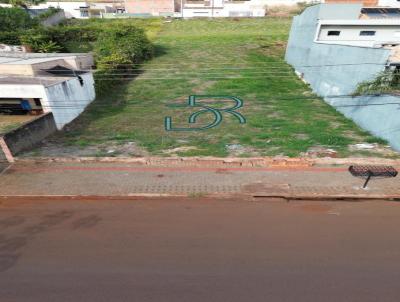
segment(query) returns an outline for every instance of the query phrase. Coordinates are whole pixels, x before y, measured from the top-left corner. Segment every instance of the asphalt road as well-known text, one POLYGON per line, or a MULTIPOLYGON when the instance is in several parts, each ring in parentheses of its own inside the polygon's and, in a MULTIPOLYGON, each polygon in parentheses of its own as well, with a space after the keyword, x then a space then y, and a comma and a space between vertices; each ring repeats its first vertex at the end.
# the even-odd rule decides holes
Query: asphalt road
POLYGON ((400 242, 398 235, 400 224, 400 204, 392 202, 365 202, 361 203, 331 202, 290 202, 260 200, 253 202, 238 200, 202 200, 191 198, 185 200, 75 201, 48 200, 44 201, 14 200, 0 200, 0 302, 24 301, 81 302, 148 301, 217 302, 256 301, 336 302, 341 301, 400 301, 400 242))

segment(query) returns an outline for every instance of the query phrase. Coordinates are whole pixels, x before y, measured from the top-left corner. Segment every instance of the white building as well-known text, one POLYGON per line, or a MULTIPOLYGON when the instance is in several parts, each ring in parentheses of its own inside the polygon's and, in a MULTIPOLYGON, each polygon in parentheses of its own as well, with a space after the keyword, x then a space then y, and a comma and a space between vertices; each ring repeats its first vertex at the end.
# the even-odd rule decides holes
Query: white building
POLYGON ((184 18, 199 17, 261 17, 265 16, 267 7, 280 6, 293 6, 300 2, 313 3, 317 1, 313 0, 307 0, 303 1, 295 0, 248 0, 240 1, 224 0, 192 1, 188 0, 188 1, 183 2, 183 10, 181 13, 184 18))
POLYGON ((400 19, 397 20, 393 19, 385 20, 374 19, 370 20, 320 20, 319 25, 318 34, 315 41, 318 43, 335 44, 371 47, 379 47, 387 45, 396 45, 400 44, 400 19))
POLYGON ((400 18, 382 8, 375 10, 373 18, 369 15, 365 16, 365 11, 361 4, 323 4, 309 7, 293 19, 291 30, 285 57, 286 61, 294 68, 303 81, 307 82, 316 94, 323 97, 325 101, 347 117, 353 120, 362 128, 381 138, 386 139, 395 150, 400 150, 400 132, 390 129, 400 129, 400 122, 398 114, 399 96, 383 89, 375 89, 372 84, 369 92, 358 94, 361 83, 373 82, 386 71, 386 84, 397 79, 397 74, 400 70, 400 38, 398 34, 400 30, 400 18))
POLYGON ((328 15, 324 18, 319 19, 316 29, 315 43, 334 44, 367 47, 376 47, 400 45, 400 9, 397 15, 394 13, 388 15, 385 9, 361 9, 361 6, 355 5, 343 5, 343 9, 337 18, 328 15))
POLYGON ((378 6, 385 7, 400 7, 400 2, 396 0, 379 0, 378 2, 378 6))
POLYGON ((12 114, 15 110, 19 113, 36 114, 52 112, 58 129, 60 129, 78 116, 95 98, 94 80, 92 74, 89 70, 93 62, 91 55, 81 54, 30 54, 2 53, 0 56, 0 112, 12 114))
POLYGON ((49 1, 30 7, 32 9, 44 9, 52 7, 57 8, 64 10, 66 18, 70 18, 85 19, 92 17, 101 17, 101 13, 113 13, 119 10, 123 7, 123 1, 101 0, 97 2, 87 1, 49 1))

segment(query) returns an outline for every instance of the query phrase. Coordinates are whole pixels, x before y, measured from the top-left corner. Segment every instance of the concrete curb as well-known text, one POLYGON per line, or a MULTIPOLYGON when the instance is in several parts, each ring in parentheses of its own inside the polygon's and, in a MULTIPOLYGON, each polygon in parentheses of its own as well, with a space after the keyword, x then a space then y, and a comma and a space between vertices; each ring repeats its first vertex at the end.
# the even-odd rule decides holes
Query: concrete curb
POLYGON ((354 164, 363 165, 385 165, 400 166, 400 159, 370 158, 304 158, 274 157, 238 158, 199 157, 144 157, 138 158, 116 157, 75 157, 71 158, 63 157, 34 157, 30 158, 14 158, 18 163, 108 163, 119 163, 134 164, 146 166, 199 166, 204 167, 208 166, 217 167, 270 167, 277 166, 294 167, 298 166, 307 167, 318 165, 350 165, 354 164))
POLYGON ((370 200, 391 201, 400 201, 400 195, 384 195, 380 194, 358 195, 332 195, 328 194, 324 195, 316 195, 312 194, 306 195, 299 195, 283 194, 279 195, 275 194, 256 194, 251 197, 256 199, 265 198, 280 198, 284 199, 288 201, 297 200, 305 200, 328 201, 358 201, 358 202, 370 200))
POLYGON ((396 195, 373 194, 345 195, 332 195, 328 194, 324 195, 317 195, 311 194, 303 195, 281 194, 272 193, 270 194, 232 194, 203 194, 199 195, 177 194, 161 194, 137 193, 139 194, 119 195, 0 195, 0 200, 47 200, 51 199, 56 201, 61 200, 81 200, 88 201, 111 200, 138 200, 158 198, 176 198, 195 199, 200 198, 211 199, 217 198, 221 199, 238 198, 249 201, 268 199, 280 199, 288 201, 286 202, 295 201, 331 201, 358 202, 375 200, 376 201, 400 201, 400 194, 396 195))

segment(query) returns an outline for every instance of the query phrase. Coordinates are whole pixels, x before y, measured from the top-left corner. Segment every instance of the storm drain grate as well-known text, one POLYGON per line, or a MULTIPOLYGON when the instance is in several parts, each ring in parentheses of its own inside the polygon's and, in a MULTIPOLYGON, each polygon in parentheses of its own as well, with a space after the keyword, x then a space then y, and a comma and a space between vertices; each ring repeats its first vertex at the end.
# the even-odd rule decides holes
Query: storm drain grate
POLYGON ((390 166, 359 166, 353 165, 349 167, 349 171, 353 176, 357 177, 366 178, 366 180, 363 186, 363 189, 367 187, 368 183, 372 177, 379 178, 389 178, 396 177, 398 173, 396 169, 394 167, 390 166))

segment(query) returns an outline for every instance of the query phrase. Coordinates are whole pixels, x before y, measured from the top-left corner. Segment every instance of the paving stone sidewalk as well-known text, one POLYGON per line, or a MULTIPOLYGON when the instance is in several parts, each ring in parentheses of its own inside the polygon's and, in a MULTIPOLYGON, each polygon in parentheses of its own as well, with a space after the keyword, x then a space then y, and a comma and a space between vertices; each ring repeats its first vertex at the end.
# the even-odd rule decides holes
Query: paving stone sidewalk
POLYGON ((17 196, 98 196, 123 197, 143 195, 178 195, 219 194, 236 195, 240 194, 257 197, 318 198, 400 198, 400 184, 398 178, 372 180, 367 189, 362 189, 363 179, 352 177, 345 166, 307 167, 242 167, 220 168, 212 165, 198 166, 170 166, 144 165, 124 163, 77 163, 73 162, 57 163, 52 162, 36 163, 18 162, 0 172, 0 196, 4 197, 17 196))

